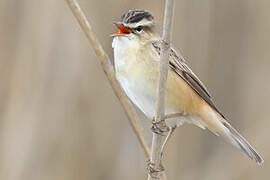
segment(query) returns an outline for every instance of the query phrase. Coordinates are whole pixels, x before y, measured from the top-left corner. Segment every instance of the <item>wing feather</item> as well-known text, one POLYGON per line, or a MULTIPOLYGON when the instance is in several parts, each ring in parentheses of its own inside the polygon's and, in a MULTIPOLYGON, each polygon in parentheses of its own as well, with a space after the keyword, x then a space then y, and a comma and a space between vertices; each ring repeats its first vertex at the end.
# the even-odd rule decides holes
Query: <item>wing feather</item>
MULTIPOLYGON (((225 119, 226 119, 224 115, 219 111, 215 105, 209 92, 205 86, 193 72, 188 66, 184 58, 172 48, 171 48, 169 64, 170 68, 180 76, 196 93, 202 98, 217 112, 225 119)), ((160 53, 160 42, 158 41, 156 41, 152 43, 154 48, 157 52, 159 55, 160 53)))

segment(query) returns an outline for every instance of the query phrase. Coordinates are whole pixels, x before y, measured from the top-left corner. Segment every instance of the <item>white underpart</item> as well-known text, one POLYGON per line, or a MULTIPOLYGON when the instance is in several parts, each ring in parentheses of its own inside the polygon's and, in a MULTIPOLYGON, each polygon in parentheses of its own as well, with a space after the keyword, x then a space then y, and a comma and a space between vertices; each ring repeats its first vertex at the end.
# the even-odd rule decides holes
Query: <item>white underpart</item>
MULTIPOLYGON (((122 87, 127 95, 131 100, 147 117, 151 119, 155 117, 156 97, 156 92, 154 87, 151 87, 151 83, 147 79, 141 78, 139 82, 131 76, 129 76, 130 73, 135 66, 138 61, 136 59, 136 50, 140 47, 135 36, 131 35, 126 37, 115 37, 113 40, 112 46, 114 50, 114 60, 116 75, 117 80, 119 81, 122 87)), ((185 122, 194 124, 204 129, 205 129, 205 125, 199 116, 186 116, 185 117, 175 118, 168 119, 166 122, 168 126, 180 126, 185 122)), ((180 113, 178 109, 173 107, 165 106, 165 114, 167 115, 171 114, 180 113)))

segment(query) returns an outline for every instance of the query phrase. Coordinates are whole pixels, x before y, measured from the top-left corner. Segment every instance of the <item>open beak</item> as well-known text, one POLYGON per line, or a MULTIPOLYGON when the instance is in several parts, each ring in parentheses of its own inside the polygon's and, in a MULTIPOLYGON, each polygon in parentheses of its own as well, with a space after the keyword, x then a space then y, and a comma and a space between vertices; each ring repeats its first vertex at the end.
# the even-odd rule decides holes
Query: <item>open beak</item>
POLYGON ((114 36, 124 36, 129 35, 133 32, 132 31, 124 26, 123 23, 119 22, 114 22, 113 24, 120 30, 119 33, 115 33, 110 36, 116 37, 114 36))

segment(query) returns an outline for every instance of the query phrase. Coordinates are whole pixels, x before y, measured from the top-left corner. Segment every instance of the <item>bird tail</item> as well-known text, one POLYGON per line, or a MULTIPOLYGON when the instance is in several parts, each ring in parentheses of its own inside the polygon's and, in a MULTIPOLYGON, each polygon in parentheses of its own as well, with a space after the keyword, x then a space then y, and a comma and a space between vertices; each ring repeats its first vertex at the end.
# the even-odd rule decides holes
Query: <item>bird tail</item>
POLYGON ((228 131, 229 132, 225 132, 225 138, 229 138, 227 139, 231 141, 230 142, 238 148, 251 159, 255 161, 256 163, 261 164, 263 163, 263 159, 262 158, 256 151, 243 136, 234 129, 228 122, 224 121, 222 123, 228 131))
POLYGON ((208 112, 204 111, 203 116, 204 121, 209 130, 210 130, 217 135, 218 135, 222 136, 225 140, 239 149, 251 159, 253 160, 260 165, 263 163, 263 159, 241 134, 237 132, 237 130, 232 127, 225 119, 218 114, 211 108, 211 110, 208 109, 208 112))

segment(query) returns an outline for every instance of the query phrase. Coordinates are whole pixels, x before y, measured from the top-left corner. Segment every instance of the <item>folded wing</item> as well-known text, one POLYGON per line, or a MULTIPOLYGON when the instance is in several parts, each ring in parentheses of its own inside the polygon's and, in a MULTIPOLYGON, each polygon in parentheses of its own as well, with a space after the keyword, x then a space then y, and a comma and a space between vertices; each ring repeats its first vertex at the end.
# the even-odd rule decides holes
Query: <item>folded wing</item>
MULTIPOLYGON (((218 113, 225 119, 226 119, 224 115, 218 110, 214 103, 210 94, 205 86, 193 72, 188 66, 186 62, 183 57, 172 48, 171 48, 169 64, 170 68, 178 74, 194 91, 203 99, 218 113)), ((160 54, 160 45, 161 45, 159 41, 152 42, 154 49, 156 49, 157 53, 160 54)))

